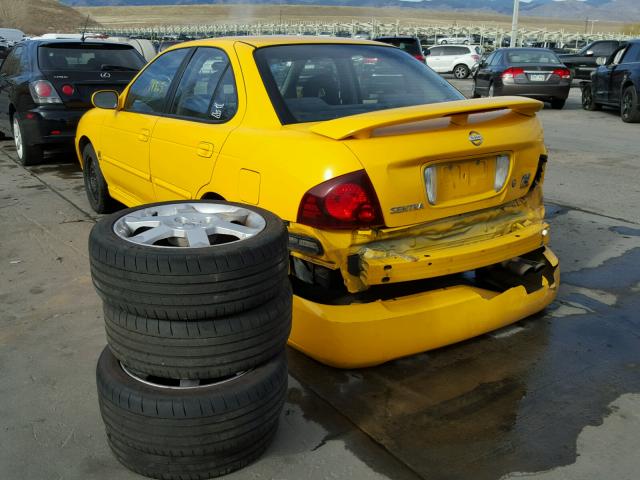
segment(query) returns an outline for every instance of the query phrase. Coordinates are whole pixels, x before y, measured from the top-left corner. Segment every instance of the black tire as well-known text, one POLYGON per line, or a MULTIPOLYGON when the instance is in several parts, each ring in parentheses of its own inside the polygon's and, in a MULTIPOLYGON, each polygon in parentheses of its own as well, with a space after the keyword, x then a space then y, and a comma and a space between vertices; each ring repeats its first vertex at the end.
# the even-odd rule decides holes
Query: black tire
POLYGON ((43 162, 44 156, 42 147, 38 145, 32 145, 28 142, 30 141, 22 125, 22 121, 19 114, 16 112, 12 118, 12 132, 16 146, 16 155, 20 164, 24 166, 30 166, 39 164, 43 162), (21 145, 17 145, 19 141, 21 145))
POLYGON ((291 329, 292 301, 291 287, 287 285, 278 297, 259 307, 233 316, 214 319, 185 321, 146 319, 104 304, 104 310, 107 338, 113 354, 124 364, 138 372, 159 377, 182 379, 196 379, 219 378, 256 367, 279 354, 285 347, 291 329))
POLYGON ((100 214, 111 213, 116 209, 116 203, 109 194, 107 184, 101 171, 95 150, 91 144, 87 144, 83 150, 83 175, 86 194, 90 205, 95 212, 100 214))
POLYGON ((640 106, 638 102, 638 97, 636 89, 633 85, 630 85, 625 88, 622 94, 621 101, 621 118, 626 123, 640 123, 640 106))
POLYGON ((201 320, 228 316, 255 308, 276 297, 285 289, 288 281, 288 234, 283 222, 273 214, 257 207, 219 201, 183 202, 176 201, 151 204, 118 212, 102 219, 93 227, 89 239, 89 251, 92 277, 95 288, 104 301, 114 307, 142 317, 169 320, 201 320), (201 203, 232 205, 252 211, 262 216, 267 224, 261 232, 245 240, 208 247, 185 248, 168 246, 160 247, 133 243, 115 234, 114 224, 122 217, 137 210, 179 203, 201 203))
POLYGON ((453 74, 456 79, 464 79, 468 77, 470 73, 470 69, 464 64, 457 64, 453 69, 453 74))
POLYGON ((583 109, 589 111, 594 111, 601 110, 602 106, 594 101, 591 85, 586 85, 581 87, 581 101, 583 109))
POLYGON ((553 98, 552 100, 551 98, 551 105, 552 109, 556 109, 559 110, 564 108, 566 101, 566 99, 557 98, 553 98))
POLYGON ((190 388, 166 388, 143 382, 126 373, 107 346, 99 357, 96 374, 99 403, 109 443, 118 460, 132 470, 147 476, 164 479, 200 479, 221 475, 242 467, 259 457, 268 445, 276 430, 287 393, 287 363, 284 351, 267 363, 238 377, 220 383, 190 388))

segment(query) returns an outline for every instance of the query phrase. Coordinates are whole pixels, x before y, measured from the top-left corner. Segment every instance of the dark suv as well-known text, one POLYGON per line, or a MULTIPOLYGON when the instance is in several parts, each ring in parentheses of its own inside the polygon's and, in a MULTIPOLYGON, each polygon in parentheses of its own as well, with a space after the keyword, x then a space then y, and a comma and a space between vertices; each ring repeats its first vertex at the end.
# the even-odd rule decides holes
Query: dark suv
POLYGON ((145 61, 132 45, 107 42, 93 42, 77 40, 53 40, 35 39, 22 42, 14 47, 0 68, 0 137, 3 133, 13 135, 19 160, 23 165, 33 165, 42 162, 43 148, 53 146, 72 147, 77 123, 86 110, 92 108, 91 97, 94 91, 108 89, 121 91, 144 65, 145 61))
POLYGON ((633 40, 613 53, 604 65, 599 66, 591 76, 591 83, 582 84, 582 105, 585 110, 598 110, 604 105, 620 109, 621 117, 624 122, 633 123, 640 123, 640 40, 633 40))
POLYGON ((611 40, 599 40, 588 44, 575 54, 563 54, 559 55, 560 61, 572 71, 572 78, 582 80, 589 80, 591 74, 597 67, 597 58, 602 57, 608 57, 617 49, 625 44, 625 41, 611 40))
POLYGON ((393 45, 404 51, 423 63, 426 61, 425 54, 422 48, 420 40, 416 37, 406 36, 385 36, 374 38, 373 40, 393 45))

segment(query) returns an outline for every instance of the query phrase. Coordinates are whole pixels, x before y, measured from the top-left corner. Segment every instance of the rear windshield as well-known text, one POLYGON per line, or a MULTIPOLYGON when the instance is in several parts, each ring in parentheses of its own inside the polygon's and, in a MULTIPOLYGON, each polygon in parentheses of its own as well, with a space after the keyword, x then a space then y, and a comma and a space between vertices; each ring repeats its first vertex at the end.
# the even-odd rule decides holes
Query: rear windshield
POLYGON ((383 46, 314 44, 310 45, 291 45, 267 47, 256 50, 255 57, 272 102, 283 124, 321 121, 379 110, 464 99, 463 95, 428 67, 397 49, 383 46))
POLYGON ((44 71, 68 70, 83 71, 103 71, 126 70, 137 71, 143 67, 145 62, 133 47, 126 45, 94 45, 77 43, 79 44, 55 44, 40 46, 38 52, 39 68, 44 71))
POLYGON ((507 62, 510 64, 534 64, 538 63, 545 64, 559 64, 561 63, 557 56, 553 52, 545 50, 523 50, 521 51, 513 51, 507 52, 507 62))
POLYGON ((412 55, 421 55, 422 52, 417 39, 411 38, 381 38, 375 40, 395 46, 408 53, 412 55))

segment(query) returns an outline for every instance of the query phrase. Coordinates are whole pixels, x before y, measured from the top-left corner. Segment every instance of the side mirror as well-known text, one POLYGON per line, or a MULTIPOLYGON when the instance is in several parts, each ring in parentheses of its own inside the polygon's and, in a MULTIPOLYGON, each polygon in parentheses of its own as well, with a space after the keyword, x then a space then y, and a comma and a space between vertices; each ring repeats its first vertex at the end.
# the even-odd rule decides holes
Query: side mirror
POLYGON ((96 108, 105 109, 116 109, 118 106, 118 100, 119 96, 116 91, 108 90, 104 90, 96 92, 92 95, 92 103, 96 108))
POLYGON ((594 51, 592 50, 588 50, 585 52, 585 56, 592 56, 594 55, 594 51))
POLYGON ((609 62, 607 62, 607 57, 597 57, 596 60, 596 64, 600 66, 605 65, 609 62))

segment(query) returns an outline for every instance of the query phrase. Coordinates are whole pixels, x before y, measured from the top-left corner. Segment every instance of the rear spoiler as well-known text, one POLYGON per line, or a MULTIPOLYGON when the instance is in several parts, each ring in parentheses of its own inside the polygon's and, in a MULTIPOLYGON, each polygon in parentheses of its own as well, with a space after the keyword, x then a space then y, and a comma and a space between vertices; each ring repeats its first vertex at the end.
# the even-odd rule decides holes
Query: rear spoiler
POLYGON ((358 138, 369 138, 373 130, 384 127, 445 117, 452 117, 452 121, 457 124, 465 124, 469 114, 488 112, 507 109, 526 116, 533 116, 543 107, 543 103, 539 101, 522 97, 510 96, 462 100, 382 110, 325 121, 313 126, 310 130, 315 133, 336 140, 343 140, 351 137, 358 138))

